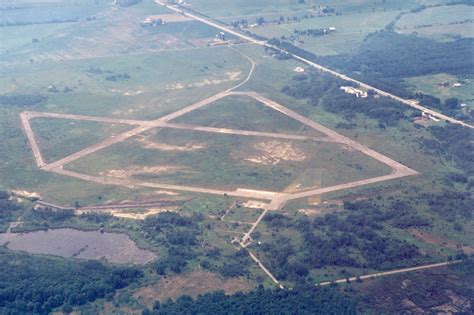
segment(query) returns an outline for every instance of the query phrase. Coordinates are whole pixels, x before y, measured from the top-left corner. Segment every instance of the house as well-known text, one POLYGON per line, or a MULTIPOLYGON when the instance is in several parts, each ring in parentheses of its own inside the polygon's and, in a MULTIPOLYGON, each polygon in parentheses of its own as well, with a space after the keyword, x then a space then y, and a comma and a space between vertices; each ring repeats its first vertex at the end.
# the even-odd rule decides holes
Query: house
POLYGON ((301 67, 298 67, 294 68, 294 71, 300 73, 304 73, 305 71, 305 69, 301 67))
POLYGON ((336 28, 334 27, 329 27, 328 30, 329 33, 337 31, 336 30, 336 28))
POLYGON ((453 86, 455 88, 460 87, 463 85, 460 83, 454 83, 453 86))

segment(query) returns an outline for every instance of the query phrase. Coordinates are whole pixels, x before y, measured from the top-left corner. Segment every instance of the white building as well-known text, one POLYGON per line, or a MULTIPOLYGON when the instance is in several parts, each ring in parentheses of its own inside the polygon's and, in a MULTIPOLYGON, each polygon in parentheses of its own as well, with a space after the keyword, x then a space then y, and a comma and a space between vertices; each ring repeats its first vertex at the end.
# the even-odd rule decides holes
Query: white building
POLYGON ((366 91, 363 91, 359 89, 349 86, 341 86, 340 89, 344 91, 344 92, 349 94, 353 94, 358 98, 367 98, 368 95, 366 91))

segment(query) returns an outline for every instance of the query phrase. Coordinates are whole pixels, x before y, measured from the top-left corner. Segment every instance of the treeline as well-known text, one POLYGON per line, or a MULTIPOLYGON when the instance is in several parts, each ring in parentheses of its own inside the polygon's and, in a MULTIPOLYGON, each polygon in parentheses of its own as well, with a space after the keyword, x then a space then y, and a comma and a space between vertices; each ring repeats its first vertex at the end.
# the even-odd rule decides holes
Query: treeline
POLYGON ((174 302, 170 300, 162 304, 156 302, 152 310, 145 310, 142 314, 158 314, 162 315, 173 314, 212 314, 216 315, 239 314, 329 314, 356 314, 356 309, 357 305, 355 301, 339 292, 337 288, 332 287, 324 288, 317 288, 313 286, 295 288, 291 290, 266 290, 261 287, 248 293, 238 293, 234 295, 228 296, 221 292, 217 292, 201 295, 194 300, 188 296, 183 296, 179 298, 174 302))
POLYGON ((304 281, 310 275, 310 270, 333 266, 377 269, 384 270, 402 267, 408 265, 415 265, 421 256, 416 246, 394 237, 385 229, 384 224, 399 228, 429 226, 430 222, 425 218, 416 214, 416 211, 407 204, 400 202, 394 203, 386 210, 371 203, 357 203, 347 204, 348 213, 336 215, 332 214, 312 219, 306 217, 295 219, 276 213, 265 216, 264 221, 276 237, 273 241, 261 244, 260 248, 264 253, 262 257, 277 278, 284 280, 304 281), (285 236, 281 236, 280 229, 286 229, 299 234, 300 241, 296 242, 285 236))
POLYGON ((386 97, 379 97, 370 92, 366 98, 359 98, 352 94, 346 93, 339 88, 343 85, 354 85, 350 83, 327 74, 317 73, 312 73, 309 75, 302 75, 294 76, 292 85, 283 87, 282 92, 299 99, 307 99, 309 104, 316 106, 321 103, 326 111, 343 116, 349 120, 357 114, 361 114, 367 117, 377 120, 380 127, 397 125, 399 121, 406 118, 405 112, 407 108, 398 102, 386 97))
POLYGON ((0 105, 9 106, 33 106, 45 101, 47 98, 43 96, 35 94, 2 94, 4 95, 0 95, 0 105))
POLYGON ((0 247, 0 264, 1 268, 0 277, 0 311, 5 314, 47 314, 60 307, 66 312, 71 312, 73 307, 82 305, 100 298, 112 298, 116 290, 123 288, 137 281, 144 275, 140 269, 133 267, 113 267, 97 261, 76 261, 57 258, 50 258, 9 251, 0 247))

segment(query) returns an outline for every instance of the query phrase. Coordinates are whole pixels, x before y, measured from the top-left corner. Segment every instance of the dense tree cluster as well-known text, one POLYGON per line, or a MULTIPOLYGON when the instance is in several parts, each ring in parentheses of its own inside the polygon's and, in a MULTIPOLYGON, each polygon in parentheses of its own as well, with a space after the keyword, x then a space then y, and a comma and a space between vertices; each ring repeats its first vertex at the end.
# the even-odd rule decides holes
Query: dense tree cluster
POLYGON ((199 223, 203 220, 202 215, 196 214, 192 217, 181 216, 174 212, 163 212, 156 216, 151 216, 146 219, 143 224, 143 228, 145 232, 145 237, 150 240, 157 242, 166 248, 168 252, 167 256, 156 263, 156 271, 160 274, 165 274, 167 270, 177 273, 182 272, 187 265, 188 261, 197 257, 195 248, 198 243, 198 238, 202 233, 202 229, 199 223))
POLYGON ((9 106, 33 106, 45 101, 47 98, 43 96, 35 94, 3 94, 5 95, 0 95, 0 105, 9 106))
POLYGON ((309 75, 300 76, 295 76, 292 85, 283 87, 282 92, 299 99, 307 99, 309 104, 316 106, 321 103, 327 111, 335 114, 342 115, 347 119, 351 119, 355 114, 361 114, 378 121, 381 127, 388 125, 397 125, 400 120, 406 118, 405 112, 406 107, 395 101, 386 97, 377 97, 369 92, 367 98, 359 98, 352 94, 346 93, 340 89, 340 86, 347 85, 351 85, 350 83, 326 74, 313 73, 309 75), (323 97, 327 95, 331 97, 323 97))
POLYGON ((112 267, 97 261, 76 261, 57 258, 49 258, 10 251, 0 247, 0 264, 1 268, 0 277, 0 311, 5 314, 46 314, 59 307, 63 307, 64 311, 70 312, 73 306, 79 306, 91 301, 113 295, 116 290, 125 287, 141 278, 144 274, 141 270, 134 267, 112 267))
POLYGON ((413 226, 429 226, 431 222, 417 214, 408 204, 401 202, 393 202, 387 210, 380 210, 375 204, 357 202, 345 204, 350 213, 337 215, 331 214, 313 219, 305 218, 293 219, 278 213, 268 215, 264 220, 269 228, 277 234, 279 229, 289 229, 294 233, 299 233, 301 241, 296 243, 286 236, 276 236, 275 240, 260 246, 270 267, 279 279, 303 279, 308 276, 311 269, 332 266, 367 268, 382 270, 400 267, 408 264, 413 265, 421 257, 416 246, 391 236, 388 231, 384 229, 384 223, 399 228, 407 228, 413 226))
POLYGON ((317 288, 316 287, 302 287, 291 290, 266 290, 261 287, 246 294, 240 293, 231 296, 227 296, 222 292, 217 292, 205 294, 200 296, 194 300, 188 296, 184 296, 179 298, 174 302, 170 300, 162 304, 157 302, 152 310, 146 310, 143 314, 158 314, 162 315, 171 314, 213 314, 217 315, 232 314, 356 314, 356 302, 341 293, 335 288, 331 287, 325 288, 317 288))

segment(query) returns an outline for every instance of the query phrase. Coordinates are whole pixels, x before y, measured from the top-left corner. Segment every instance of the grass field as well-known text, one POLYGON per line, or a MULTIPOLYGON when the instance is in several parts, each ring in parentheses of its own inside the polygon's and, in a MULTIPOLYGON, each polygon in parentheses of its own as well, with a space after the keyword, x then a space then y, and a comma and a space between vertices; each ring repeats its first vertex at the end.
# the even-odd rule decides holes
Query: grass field
POLYGON ((299 30, 316 29, 334 27, 336 28, 336 32, 326 36, 310 37, 304 37, 300 39, 305 43, 300 45, 302 48, 319 55, 331 55, 343 53, 349 53, 357 49, 367 34, 382 29, 400 13, 397 11, 389 11, 385 12, 369 12, 357 13, 355 12, 340 16, 335 15, 315 18, 286 24, 274 25, 270 25, 254 28, 253 32, 268 38, 285 36, 288 37, 293 34, 294 30, 299 30))
POLYGON ((373 160, 356 151, 344 150, 338 144, 324 143, 315 143, 308 141, 293 141, 193 132, 181 130, 161 129, 160 131, 138 140, 118 144, 72 163, 66 168, 82 173, 112 177, 129 178, 171 184, 230 189, 244 188, 280 191, 300 178, 304 182, 310 169, 325 169, 320 178, 323 187, 389 173, 389 168, 379 162, 373 160))
MULTIPOLYGON (((226 47, 195 47, 187 45, 192 49, 172 52, 144 53, 131 56, 119 56, 95 58, 74 58, 62 61, 54 58, 44 62, 12 63, 2 57, 2 71, 0 75, 0 94, 39 94, 48 98, 45 102, 32 106, 10 106, 0 105, 0 133, 4 140, 0 146, 0 172, 2 188, 18 188, 40 192, 43 198, 65 204, 70 204, 77 199, 82 204, 94 204, 102 201, 128 199, 131 193, 137 196, 151 196, 155 193, 149 189, 132 190, 125 188, 101 185, 46 173, 37 169, 19 123, 19 113, 25 110, 46 112, 79 114, 126 118, 153 119, 186 106, 237 84, 244 79, 250 68, 249 62, 238 53, 226 47), (115 76, 127 73, 131 78, 113 80, 115 76), (57 92, 48 92, 50 85, 56 86, 57 92)), ((40 131, 47 139, 42 139, 47 157, 54 159, 79 150, 109 133, 98 134, 106 129, 94 128, 88 131, 86 127, 73 130, 65 121, 51 120, 45 124, 38 120, 40 131)), ((23 52, 32 50, 32 45, 28 32, 35 32, 30 37, 48 38, 48 47, 36 48, 42 54, 50 50, 55 52, 55 30, 68 30, 59 37, 69 40, 80 33, 94 30, 94 26, 81 24, 41 24, 37 27, 29 26, 0 28, 8 39, 7 44, 13 59, 21 59, 23 52), (24 35, 27 39, 17 39, 18 35, 24 35)), ((149 14, 168 12, 158 6, 145 1, 139 6, 122 9, 124 15, 134 12, 142 18, 149 14)), ((183 38, 195 39, 201 28, 188 28, 188 32, 181 29, 183 38)), ((101 42, 100 48, 108 51, 108 42, 101 42)), ((67 47, 68 52, 75 52, 74 47, 67 47)), ((88 122, 82 126, 93 127, 88 122)), ((102 32, 99 26, 95 33, 102 32)), ((29 59, 29 53, 24 56, 29 59)))
POLYGON ((296 134, 300 134, 308 136, 319 137, 324 136, 324 134, 309 128, 301 123, 275 110, 268 107, 252 98, 240 96, 228 96, 210 105, 177 118, 172 122, 187 124, 191 124, 203 126, 208 126, 220 128, 226 128, 266 132, 296 134))
POLYGON ((155 4, 150 0, 146 0, 138 4, 129 7, 107 6, 108 11, 94 19, 84 20, 68 23, 39 24, 38 28, 31 27, 31 25, 0 28, 3 36, 10 38, 20 34, 24 40, 9 39, 6 46, 2 45, 1 52, 2 61, 7 63, 30 62, 30 58, 36 62, 91 58, 134 54, 204 47, 215 38, 216 31, 206 25, 192 21, 180 22, 153 27, 142 27, 141 22, 150 15, 157 15, 169 12, 164 8, 155 4), (33 42, 33 37, 39 41, 33 42))
POLYGON ((405 79, 405 82, 409 84, 413 92, 420 92, 438 97, 443 101, 449 98, 455 97, 459 99, 461 103, 465 103, 470 109, 474 108, 474 78, 470 76, 460 77, 448 74, 443 73, 439 74, 429 75, 424 76, 412 77, 405 79), (452 87, 456 83, 460 83, 463 85, 459 87, 452 87))
POLYGON ((76 152, 79 150, 94 144, 109 137, 116 135, 132 128, 130 125, 109 124, 87 121, 77 121, 58 119, 37 118, 33 120, 32 127, 35 132, 36 139, 41 149, 45 161, 50 162, 57 160, 76 152))
POLYGON ((395 25, 395 29, 401 33, 415 33, 419 35, 439 40, 452 40, 461 37, 474 37, 474 31, 473 22, 474 10, 472 6, 462 5, 450 5, 448 6, 430 7, 418 12, 405 14, 399 19, 395 25))

